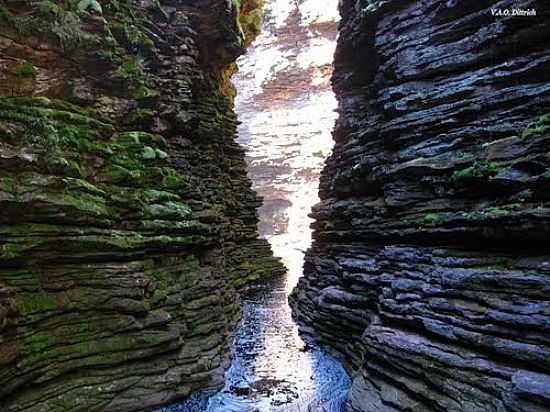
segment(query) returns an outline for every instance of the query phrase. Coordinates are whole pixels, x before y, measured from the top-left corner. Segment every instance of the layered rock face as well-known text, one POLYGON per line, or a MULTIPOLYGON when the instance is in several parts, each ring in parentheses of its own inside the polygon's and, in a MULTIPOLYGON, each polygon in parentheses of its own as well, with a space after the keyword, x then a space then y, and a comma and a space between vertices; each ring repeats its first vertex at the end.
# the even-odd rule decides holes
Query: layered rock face
POLYGON ((184 397, 191 391, 222 385, 231 335, 239 316, 238 289, 252 280, 281 270, 267 243, 256 238, 256 209, 260 204, 247 179, 243 150, 234 142, 237 123, 232 107, 234 91, 229 81, 234 61, 254 33, 258 6, 257 2, 196 1, 144 1, 10 2, 0 4, 0 317, 0 410, 5 411, 142 411, 184 397))
POLYGON ((339 100, 339 118, 334 134, 336 146, 322 174, 320 194, 322 200, 314 209, 314 244, 306 256, 305 273, 290 301, 304 334, 310 335, 346 362, 355 379, 348 400, 349 411, 544 411, 550 406, 550 257, 548 243, 550 236, 550 116, 550 51, 547 39, 550 34, 550 15, 546 1, 522 1, 522 9, 536 8, 536 16, 520 17, 510 15, 493 16, 491 9, 513 9, 515 1, 342 1, 342 17, 333 84, 339 100))

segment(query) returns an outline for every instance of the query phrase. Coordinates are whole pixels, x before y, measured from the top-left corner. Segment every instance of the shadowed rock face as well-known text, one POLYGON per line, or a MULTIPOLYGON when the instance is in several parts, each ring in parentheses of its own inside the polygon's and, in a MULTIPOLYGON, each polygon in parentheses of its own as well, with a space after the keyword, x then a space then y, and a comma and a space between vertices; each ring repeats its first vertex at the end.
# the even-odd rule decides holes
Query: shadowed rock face
MULTIPOLYGON (((256 208, 260 204, 248 181, 243 151, 234 141, 237 124, 232 108, 231 63, 242 51, 249 32, 240 26, 239 2, 213 1, 80 2, 77 8, 61 2, 0 4, 0 279, 0 411, 144 411, 183 397, 192 391, 221 386, 231 334, 239 318, 238 290, 253 279, 282 270, 266 242, 256 239, 256 208)), ((253 2, 241 2, 249 13, 253 2)))
POLYGON ((525 1, 521 7, 537 9, 537 17, 492 16, 491 8, 512 8, 513 1, 450 2, 382 1, 374 2, 345 0, 341 4, 342 20, 332 83, 339 99, 339 117, 334 135, 336 146, 322 174, 320 196, 322 200, 314 209, 314 244, 306 255, 305 274, 291 297, 291 305, 303 333, 319 341, 344 360, 355 376, 347 407, 352 411, 544 411, 550 404, 550 345, 549 338, 550 258, 547 242, 550 236, 550 120, 550 51, 546 39, 550 33, 550 16, 547 2, 525 1))

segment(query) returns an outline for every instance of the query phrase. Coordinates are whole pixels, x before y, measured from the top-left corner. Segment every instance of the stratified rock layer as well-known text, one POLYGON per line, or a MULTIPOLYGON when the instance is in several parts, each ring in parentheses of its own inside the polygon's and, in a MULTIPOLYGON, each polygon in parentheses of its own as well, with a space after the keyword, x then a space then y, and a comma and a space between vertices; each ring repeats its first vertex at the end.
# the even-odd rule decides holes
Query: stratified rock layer
POLYGON ((265 241, 256 240, 258 200, 247 179, 243 151, 234 141, 237 123, 233 110, 233 89, 229 81, 233 60, 242 52, 248 30, 238 22, 254 9, 253 2, 236 2, 196 1, 112 1, 52 2, 0 4, 0 182, 0 410, 8 412, 31 411, 143 411, 181 398, 195 390, 221 386, 232 332, 239 318, 238 288, 263 275, 281 270, 265 241))
POLYGON ((314 243, 306 258, 305 274, 291 298, 294 314, 303 331, 336 353, 353 371, 354 382, 347 402, 351 411, 547 411, 550 404, 550 251, 550 156, 550 57, 550 15, 546 1, 524 1, 522 8, 536 8, 537 17, 493 16, 491 9, 513 9, 514 1, 438 1, 342 1, 342 17, 333 84, 339 99, 339 118, 334 134, 336 146, 323 172, 320 193, 322 201, 314 209, 314 243))

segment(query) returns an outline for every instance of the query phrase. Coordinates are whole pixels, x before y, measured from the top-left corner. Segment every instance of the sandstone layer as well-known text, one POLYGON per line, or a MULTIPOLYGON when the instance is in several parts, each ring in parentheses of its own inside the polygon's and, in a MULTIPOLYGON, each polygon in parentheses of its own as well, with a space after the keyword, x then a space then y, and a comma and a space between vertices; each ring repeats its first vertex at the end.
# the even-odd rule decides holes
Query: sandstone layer
POLYGON ((262 203, 250 187, 243 151, 235 141, 237 122, 233 109, 234 90, 229 80, 235 60, 256 32, 259 2, 250 1, 79 1, 1 2, 0 15, 0 410, 8 412, 39 411, 141 411, 180 399, 192 391, 221 386, 228 361, 228 347, 239 316, 239 289, 254 279, 281 271, 266 242, 256 237, 256 208, 262 203))
POLYGON ((493 15, 492 9, 513 9, 518 1, 389 1, 343 0, 340 6, 342 16, 333 83, 339 102, 339 118, 334 132, 335 148, 321 176, 320 202, 314 209, 314 244, 306 255, 305 273, 290 301, 303 333, 320 342, 343 360, 353 374, 353 384, 348 400, 349 411, 547 411, 550 404, 550 195, 550 47, 550 15, 547 1, 521 1, 522 9, 536 9, 536 16, 493 15))

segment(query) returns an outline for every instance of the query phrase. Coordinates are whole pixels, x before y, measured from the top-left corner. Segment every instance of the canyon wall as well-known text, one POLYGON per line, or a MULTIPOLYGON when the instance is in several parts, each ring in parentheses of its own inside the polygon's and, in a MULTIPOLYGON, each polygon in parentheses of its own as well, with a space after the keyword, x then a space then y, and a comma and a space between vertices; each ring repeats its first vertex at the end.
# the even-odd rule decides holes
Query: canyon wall
POLYGON ((303 334, 317 341, 343 360, 353 375, 353 385, 348 398, 349 411, 547 411, 550 404, 550 130, 550 6, 544 1, 390 1, 343 0, 339 6, 342 16, 332 84, 339 100, 339 116, 334 133, 336 146, 323 171, 320 189, 321 202, 314 208, 314 242, 306 257, 305 272, 290 300, 303 334), (491 9, 511 9, 521 3, 522 9, 536 9, 536 16, 493 15, 491 9))
POLYGON ((282 271, 266 242, 256 237, 256 208, 261 204, 248 181, 243 151, 234 140, 238 123, 232 107, 235 91, 229 79, 235 68, 233 62, 258 31, 260 2, 215 0, 189 1, 80 1, 1 2, 0 11, 0 410, 7 412, 33 411, 143 411, 179 399, 196 390, 221 386, 228 361, 228 349, 239 315, 239 288, 253 280, 282 271))

